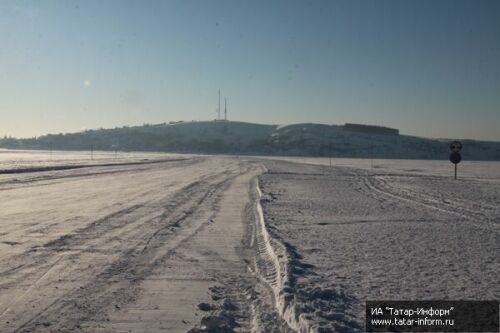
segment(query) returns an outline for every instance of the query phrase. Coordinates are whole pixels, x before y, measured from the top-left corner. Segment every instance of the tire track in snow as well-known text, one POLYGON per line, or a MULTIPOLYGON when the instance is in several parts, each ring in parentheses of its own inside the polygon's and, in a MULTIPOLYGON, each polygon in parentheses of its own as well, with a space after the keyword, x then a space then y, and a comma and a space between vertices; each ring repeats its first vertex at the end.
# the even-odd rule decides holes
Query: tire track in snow
POLYGON ((292 280, 292 270, 294 270, 293 255, 287 248, 284 243, 277 238, 272 236, 266 225, 261 201, 266 200, 257 182, 257 225, 255 229, 257 252, 257 257, 254 264, 256 274, 262 282, 268 285, 274 296, 274 306, 281 318, 288 324, 289 328, 298 333, 309 333, 318 332, 318 326, 314 319, 301 310, 299 304, 302 301, 298 299, 297 291, 292 280))
MULTIPOLYGON (((167 252, 161 250, 167 239, 176 244, 185 240, 174 240, 185 221, 194 221, 201 216, 196 213, 204 211, 217 200, 217 195, 231 179, 238 175, 239 166, 234 165, 222 171, 195 178, 192 182, 171 194, 159 199, 159 202, 150 202, 146 205, 134 205, 110 214, 103 219, 98 220, 85 227, 39 247, 36 252, 29 251, 18 257, 28 263, 19 266, 17 270, 4 271, 4 278, 9 278, 16 288, 22 280, 27 281, 39 272, 54 266, 52 257, 61 253, 67 254, 66 262, 68 266, 66 272, 73 271, 78 274, 80 280, 90 279, 78 288, 71 286, 69 290, 60 293, 56 299, 48 300, 43 308, 38 308, 36 313, 15 331, 23 332, 44 330, 44 318, 53 323, 66 323, 71 330, 77 328, 77 323, 73 325, 62 319, 54 320, 58 313, 64 313, 62 309, 81 298, 86 299, 86 303, 77 308, 74 319, 80 319, 79 314, 85 314, 90 317, 103 314, 97 308, 105 309, 114 298, 114 293, 124 289, 119 287, 124 281, 130 284, 138 281, 147 273, 148 265, 154 267, 167 252), (77 273, 80 268, 78 263, 90 255, 99 254, 99 252, 89 251, 96 247, 106 249, 113 261, 104 260, 104 267, 97 267, 77 273), (103 299, 90 291, 105 292, 110 296, 103 305, 103 299), (117 241, 111 241, 117 237, 121 248, 116 248, 117 241)), ((130 300, 125 291, 122 302, 130 300)), ((28 288, 28 293, 34 288, 28 288)), ((3 278, 4 286, 7 281, 3 278)), ((51 330, 57 329, 52 325, 51 330)), ((129 290, 133 294, 134 288, 129 290)), ((204 223, 204 219, 199 220, 204 223)))
POLYGON ((64 169, 60 169, 44 172, 33 172, 18 174, 12 174, 2 175, 6 180, 0 181, 0 191, 5 191, 27 187, 41 187, 50 184, 55 184, 95 176, 109 176, 115 174, 121 174, 129 172, 139 173, 140 172, 147 172, 153 168, 178 168, 182 166, 187 167, 203 162, 206 158, 190 158, 186 159, 178 159, 159 161, 154 161, 154 163, 119 164, 96 166, 85 166, 81 168, 64 169))
MULTIPOLYGON (((459 201, 455 204, 449 203, 445 203, 432 196, 407 190, 403 191, 398 189, 376 175, 368 175, 358 173, 357 175, 368 190, 366 193, 373 196, 374 192, 387 197, 412 204, 421 206, 459 217, 459 218, 467 220, 475 226, 496 233, 500 233, 500 226, 495 220, 482 211, 471 210, 463 200, 459 201)), ((488 211, 488 206, 483 207, 488 211)))

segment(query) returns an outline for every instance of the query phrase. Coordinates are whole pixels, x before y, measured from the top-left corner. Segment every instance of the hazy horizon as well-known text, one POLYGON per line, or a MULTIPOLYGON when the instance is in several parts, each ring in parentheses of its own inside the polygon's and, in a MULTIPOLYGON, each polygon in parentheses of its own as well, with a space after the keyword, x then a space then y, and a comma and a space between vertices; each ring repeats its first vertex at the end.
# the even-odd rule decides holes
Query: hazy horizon
POLYGON ((2 44, 0 51, 0 136, 29 137, 94 129, 191 120, 204 121, 216 118, 217 92, 221 88, 222 104, 227 95, 229 120, 269 124, 285 124, 309 122, 341 125, 347 122, 370 124, 398 128, 402 134, 433 138, 457 138, 499 141, 498 118, 500 107, 500 3, 496 1, 275 1, 271 2, 193 1, 4 1, 0 3, 0 33, 2 44))

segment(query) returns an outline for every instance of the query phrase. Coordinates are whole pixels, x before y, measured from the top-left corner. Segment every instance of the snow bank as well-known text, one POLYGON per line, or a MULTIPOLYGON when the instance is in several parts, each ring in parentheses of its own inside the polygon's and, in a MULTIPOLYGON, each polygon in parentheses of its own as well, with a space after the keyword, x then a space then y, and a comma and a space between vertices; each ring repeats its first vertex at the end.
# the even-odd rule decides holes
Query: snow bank
POLYGON ((257 184, 258 199, 257 206, 258 217, 256 234, 257 246, 259 255, 255 265, 259 278, 270 287, 274 295, 276 309, 280 315, 295 332, 306 333, 333 332, 340 329, 355 333, 362 330, 353 320, 347 319, 345 313, 330 311, 334 309, 338 310, 338 306, 332 306, 331 299, 342 299, 349 304, 349 297, 340 290, 326 289, 319 286, 311 287, 298 285, 298 279, 302 276, 310 273, 312 266, 301 262, 301 257, 295 249, 281 239, 266 224, 261 203, 271 199, 264 195, 257 184))

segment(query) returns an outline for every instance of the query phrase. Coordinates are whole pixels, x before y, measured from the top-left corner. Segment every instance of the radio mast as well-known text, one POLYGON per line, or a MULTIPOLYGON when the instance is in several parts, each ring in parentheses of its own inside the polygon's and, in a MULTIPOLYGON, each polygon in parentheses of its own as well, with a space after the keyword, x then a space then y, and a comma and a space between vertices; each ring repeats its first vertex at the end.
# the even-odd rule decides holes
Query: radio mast
POLYGON ((218 110, 217 108, 218 116, 218 120, 222 119, 221 118, 220 101, 220 88, 218 91, 218 110))
POLYGON ((224 116, 224 120, 227 121, 227 99, 225 96, 225 103, 224 116))

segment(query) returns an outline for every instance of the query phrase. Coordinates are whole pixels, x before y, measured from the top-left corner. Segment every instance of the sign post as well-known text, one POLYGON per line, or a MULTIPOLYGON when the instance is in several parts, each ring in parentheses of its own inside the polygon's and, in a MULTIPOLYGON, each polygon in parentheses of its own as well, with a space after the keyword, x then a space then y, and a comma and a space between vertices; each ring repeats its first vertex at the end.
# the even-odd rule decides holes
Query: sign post
POLYGON ((449 146, 451 151, 449 158, 450 162, 454 164, 454 178, 456 181, 457 177, 457 166, 460 162, 462 158, 460 153, 463 146, 461 142, 459 141, 452 141, 449 146))

